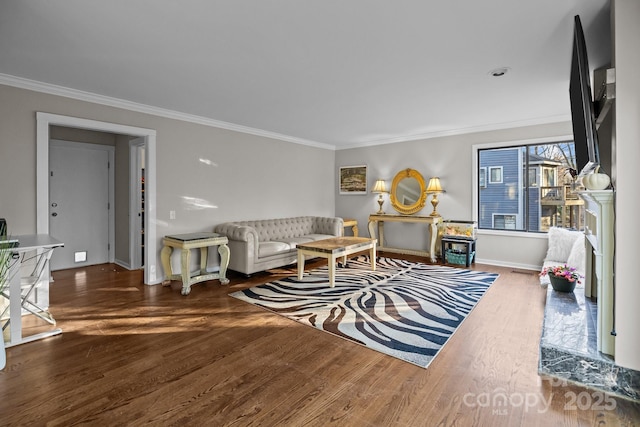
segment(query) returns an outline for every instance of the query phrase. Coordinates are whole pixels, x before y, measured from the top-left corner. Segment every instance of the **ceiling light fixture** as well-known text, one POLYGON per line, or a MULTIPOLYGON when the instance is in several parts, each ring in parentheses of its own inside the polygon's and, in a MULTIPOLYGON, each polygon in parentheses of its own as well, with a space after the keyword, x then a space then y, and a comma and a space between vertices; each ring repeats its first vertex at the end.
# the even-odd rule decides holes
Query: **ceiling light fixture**
POLYGON ((497 68, 490 71, 489 74, 494 77, 500 77, 505 75, 510 69, 509 67, 499 67, 501 68, 497 68))

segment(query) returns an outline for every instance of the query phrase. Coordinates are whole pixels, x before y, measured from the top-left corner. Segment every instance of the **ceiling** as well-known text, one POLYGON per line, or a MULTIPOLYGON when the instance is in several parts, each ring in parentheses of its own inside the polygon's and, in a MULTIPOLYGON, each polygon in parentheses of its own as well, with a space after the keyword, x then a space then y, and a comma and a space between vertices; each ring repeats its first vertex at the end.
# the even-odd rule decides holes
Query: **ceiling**
POLYGON ((581 15, 592 70, 610 64, 611 44, 608 0, 549 0, 527 1, 499 0, 459 0, 435 2, 420 0, 268 0, 135 0, 20 0, 0 0, 0 83, 74 89, 68 93, 100 95, 95 99, 129 101, 132 108, 147 107, 191 117, 203 122, 312 145, 338 149, 570 120, 568 86, 574 14, 581 15), (509 71, 501 77, 491 76, 491 70, 505 67, 509 71))

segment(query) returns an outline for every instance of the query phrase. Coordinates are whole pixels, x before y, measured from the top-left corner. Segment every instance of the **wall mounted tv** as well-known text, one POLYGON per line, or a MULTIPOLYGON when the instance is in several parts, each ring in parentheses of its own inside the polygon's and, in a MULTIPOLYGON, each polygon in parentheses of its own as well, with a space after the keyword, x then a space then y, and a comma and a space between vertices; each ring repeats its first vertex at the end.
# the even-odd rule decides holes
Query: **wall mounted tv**
POLYGON ((574 33, 569 91, 575 148, 576 168, 581 176, 590 173, 599 165, 600 161, 594 106, 591 89, 590 76, 585 39, 579 15, 575 15, 574 20, 574 33))

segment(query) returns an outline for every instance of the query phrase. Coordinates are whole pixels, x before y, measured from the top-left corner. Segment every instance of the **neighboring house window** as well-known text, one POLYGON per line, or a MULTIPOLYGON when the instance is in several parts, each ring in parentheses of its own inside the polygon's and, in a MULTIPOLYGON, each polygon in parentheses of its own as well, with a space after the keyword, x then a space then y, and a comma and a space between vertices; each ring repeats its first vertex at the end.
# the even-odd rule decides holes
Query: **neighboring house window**
POLYGON ((555 186, 556 184, 557 168, 548 167, 544 167, 543 170, 543 186, 555 186))
POLYGON ((483 167, 479 169, 479 187, 482 188, 486 188, 486 180, 487 168, 485 167, 483 167))
POLYGON ((571 193, 572 178, 568 172, 569 168, 576 169, 574 142, 564 140, 533 144, 494 145, 489 144, 474 148, 477 154, 476 174, 478 178, 475 203, 478 229, 509 230, 531 232, 545 232, 552 226, 583 229, 584 217, 584 209, 582 199, 566 196, 571 193))
POLYGON ((503 172, 503 168, 501 167, 490 167, 489 170, 489 183, 492 184, 498 184, 503 182, 502 174, 503 172))
POLYGON ((538 185, 538 168, 534 167, 530 167, 529 170, 529 186, 532 187, 537 187, 538 185))
POLYGON ((495 214, 493 218, 493 222, 494 224, 493 228, 497 229, 516 230, 516 215, 508 214, 495 214))

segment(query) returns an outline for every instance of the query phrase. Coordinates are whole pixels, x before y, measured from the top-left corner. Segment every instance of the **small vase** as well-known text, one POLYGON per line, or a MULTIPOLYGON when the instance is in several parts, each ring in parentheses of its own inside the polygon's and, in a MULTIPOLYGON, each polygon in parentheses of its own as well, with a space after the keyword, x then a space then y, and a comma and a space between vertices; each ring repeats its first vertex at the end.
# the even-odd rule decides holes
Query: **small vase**
POLYGON ((563 277, 559 277, 549 273, 550 284, 551 282, 552 288, 556 291, 569 293, 574 291, 576 285, 576 281, 570 281, 563 277))

